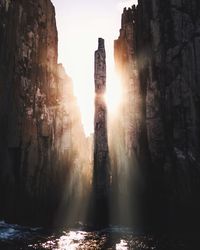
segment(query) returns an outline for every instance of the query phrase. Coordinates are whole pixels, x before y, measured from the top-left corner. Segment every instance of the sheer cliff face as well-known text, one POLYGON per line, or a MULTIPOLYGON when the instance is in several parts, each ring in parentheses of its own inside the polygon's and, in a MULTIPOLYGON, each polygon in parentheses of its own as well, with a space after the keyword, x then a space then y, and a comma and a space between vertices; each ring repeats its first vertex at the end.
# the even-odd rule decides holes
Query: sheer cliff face
MULTIPOLYGON (((57 88, 55 78, 57 63, 57 34, 54 8, 50 1, 8 1, 0 0, 0 17, 1 21, 0 28, 1 45, 0 52, 0 80, 1 84, 0 109, 0 130, 1 138, 0 142, 1 156, 1 180, 3 193, 1 197, 3 206, 7 210, 7 206, 11 207, 16 205, 14 198, 18 189, 23 189, 28 198, 33 197, 42 198, 48 187, 49 177, 47 173, 53 166, 52 158, 49 153, 55 149, 54 126, 54 118, 55 112, 53 108, 57 103, 57 88)), ((20 196, 17 197, 19 203, 24 201, 19 201, 20 196)))
POLYGON ((199 33, 200 25, 200 21, 199 2, 194 0, 192 1, 178 1, 173 0, 163 3, 160 1, 152 1, 151 5, 140 0, 136 17, 137 29, 136 46, 137 46, 140 74, 140 78, 145 77, 141 80, 146 86, 147 91, 146 98, 146 113, 149 148, 151 152, 152 160, 154 164, 162 164, 172 160, 173 155, 176 159, 177 163, 190 164, 197 164, 199 157, 199 150, 200 146, 199 135, 199 92, 200 83, 199 72, 200 63, 199 61, 200 37, 199 33), (138 27, 145 27, 144 29, 138 27))
MULTIPOLYGON (((140 0, 138 6, 128 10, 125 9, 122 19, 122 27, 119 39, 115 44, 116 63, 124 66, 124 61, 128 64, 131 69, 128 77, 133 78, 131 90, 134 94, 134 99, 136 103, 130 104, 127 107, 136 111, 136 115, 132 120, 135 125, 132 141, 132 150, 134 151, 140 167, 146 171, 151 176, 149 180, 155 196, 155 208, 159 202, 164 201, 170 216, 176 220, 179 215, 197 211, 199 206, 197 190, 199 189, 200 177, 199 173, 200 145, 200 120, 199 116, 200 112, 200 78, 199 74, 200 70, 200 13, 199 9, 200 5, 199 1, 191 0, 193 1, 186 0, 182 1, 170 0, 167 1, 155 0, 150 1, 140 0), (132 61, 128 58, 130 47, 132 48, 132 61), (138 75, 138 81, 132 77, 136 71, 138 75), (129 26, 132 31, 128 33, 129 27, 129 26), (132 39, 128 38, 131 33, 132 39), (124 25, 125 20, 128 24, 124 25), (138 107, 137 102, 141 104, 138 107)), ((126 75, 121 72, 122 78, 126 75)))
POLYGON ((134 131, 136 131, 134 117, 136 114, 135 101, 134 96, 138 94, 136 93, 138 85, 138 75, 136 70, 132 70, 136 67, 135 52, 133 45, 134 43, 134 25, 133 10, 129 9, 125 10, 122 16, 120 34, 119 38, 115 42, 115 46, 114 50, 115 52, 115 58, 117 73, 119 74, 123 92, 122 95, 123 100, 121 104, 120 110, 121 114, 119 115, 123 117, 121 127, 124 128, 124 146, 127 156, 131 156, 132 154, 134 131))
POLYGON ((6 215, 11 219, 15 219, 21 216, 26 222, 30 218, 37 224, 36 217, 41 224, 43 219, 49 221, 59 205, 66 179, 69 174, 69 167, 77 159, 75 146, 71 144, 76 130, 82 142, 85 139, 75 98, 72 92, 72 83, 60 65, 57 65, 57 33, 54 8, 50 0, 21 0, 17 1, 11 0, 0 0, 0 161, 1 205, 1 214, 6 215), (62 93, 63 89, 67 91, 67 96, 62 93), (71 122, 76 118, 73 128, 71 122))

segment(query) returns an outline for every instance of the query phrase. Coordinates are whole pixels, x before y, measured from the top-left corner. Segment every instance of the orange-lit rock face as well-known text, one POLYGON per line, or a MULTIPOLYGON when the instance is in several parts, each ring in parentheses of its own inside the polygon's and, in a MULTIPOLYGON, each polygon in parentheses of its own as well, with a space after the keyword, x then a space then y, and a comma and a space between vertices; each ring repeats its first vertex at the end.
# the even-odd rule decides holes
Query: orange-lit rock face
POLYGON ((136 69, 136 61, 137 63, 134 47, 135 36, 134 25, 134 17, 135 7, 128 9, 124 9, 123 13, 119 38, 114 43, 114 51, 116 70, 120 80, 121 88, 121 98, 119 107, 116 114, 113 118, 109 116, 109 125, 108 129, 109 133, 109 150, 111 161, 112 170, 113 204, 113 211, 118 210, 118 217, 116 212, 114 220, 116 220, 120 223, 130 223, 133 219, 134 215, 133 210, 136 211, 136 204, 134 201, 134 187, 137 169, 135 154, 134 150, 138 143, 139 113, 139 109, 137 103, 139 100, 138 89, 139 91, 138 73, 136 69))
POLYGON ((135 119, 138 111, 136 105, 136 101, 138 101, 138 74, 136 68, 136 60, 134 48, 134 41, 135 37, 134 30, 134 8, 125 9, 122 15, 122 24, 119 38, 115 42, 115 61, 117 70, 120 77, 121 82, 122 86, 122 101, 119 115, 118 116, 122 118, 121 121, 121 129, 123 129, 123 135, 124 145, 125 151, 124 152, 128 157, 132 156, 134 143, 136 143, 136 139, 134 136, 136 128, 136 124, 135 119))

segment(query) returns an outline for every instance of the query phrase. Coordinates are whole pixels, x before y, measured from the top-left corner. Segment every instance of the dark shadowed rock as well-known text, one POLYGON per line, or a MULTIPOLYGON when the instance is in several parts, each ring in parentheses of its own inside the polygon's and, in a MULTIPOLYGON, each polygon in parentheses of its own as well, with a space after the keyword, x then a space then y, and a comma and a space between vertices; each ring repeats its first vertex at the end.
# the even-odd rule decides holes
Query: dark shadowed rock
POLYGON ((197 191, 200 187, 200 167, 199 163, 200 155, 200 118, 200 96, 199 92, 200 86, 199 74, 200 46, 200 20, 199 1, 193 0, 178 1, 174 0, 168 1, 151 0, 151 1, 139 0, 138 6, 131 9, 125 9, 122 18, 122 26, 119 39, 115 42, 115 57, 117 65, 119 65, 122 77, 132 79, 132 85, 129 90, 134 94, 131 112, 135 112, 133 119, 133 128, 132 147, 145 180, 146 198, 146 205, 149 215, 158 220, 154 222, 160 224, 166 223, 178 225, 185 223, 191 224, 199 220, 199 212, 200 204, 197 191), (135 73, 138 77, 134 78, 135 73))
MULTIPOLYGON (((81 143, 85 144, 85 138, 75 97, 73 96, 72 83, 63 70, 61 65, 57 65, 57 33, 54 8, 50 0, 29 1, 23 0, 16 1, 12 0, 0 0, 0 163, 0 215, 12 221, 17 221, 21 223, 31 223, 40 224, 52 222, 58 210, 64 193, 66 194, 66 185, 75 161, 77 162, 77 150, 81 150, 73 144, 75 131, 77 132, 81 143)), ((66 202, 70 202, 67 197, 66 202)))
POLYGON ((95 220, 95 226, 105 226, 108 221, 108 207, 109 185, 110 178, 109 175, 109 156, 108 149, 107 126, 107 109, 105 101, 106 81, 106 54, 104 44, 104 40, 101 38, 99 38, 98 49, 95 53, 95 74, 94 72, 95 80, 95 106, 94 129, 94 163, 93 178, 94 198, 95 208, 94 206, 95 220))

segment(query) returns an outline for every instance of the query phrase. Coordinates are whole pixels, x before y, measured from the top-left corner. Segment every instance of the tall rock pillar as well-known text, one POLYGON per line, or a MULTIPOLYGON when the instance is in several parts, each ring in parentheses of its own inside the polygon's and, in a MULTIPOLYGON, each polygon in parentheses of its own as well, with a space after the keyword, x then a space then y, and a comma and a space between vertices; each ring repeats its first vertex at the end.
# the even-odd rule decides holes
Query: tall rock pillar
POLYGON ((95 79, 95 106, 94 129, 94 161, 93 184, 94 190, 95 212, 95 217, 96 225, 105 224, 108 220, 108 205, 109 183, 109 155, 108 150, 107 127, 107 110, 105 101, 106 81, 106 56, 104 44, 104 40, 101 38, 99 38, 98 45, 98 49, 95 53, 95 71, 94 75, 95 79))

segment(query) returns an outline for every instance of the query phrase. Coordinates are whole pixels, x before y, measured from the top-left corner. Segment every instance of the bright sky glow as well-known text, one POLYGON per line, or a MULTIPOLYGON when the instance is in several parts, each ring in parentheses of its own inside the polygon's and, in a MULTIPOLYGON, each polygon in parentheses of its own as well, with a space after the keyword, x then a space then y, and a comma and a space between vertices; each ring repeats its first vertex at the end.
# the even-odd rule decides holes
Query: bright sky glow
POLYGON ((114 73, 113 42, 118 37, 121 19, 121 14, 124 7, 128 7, 136 4, 137 0, 73 0, 52 0, 53 3, 56 9, 56 14, 59 42, 59 62, 63 64, 68 75, 73 79, 74 85, 74 92, 81 110, 82 120, 86 134, 88 135, 93 132, 94 102, 94 52, 98 46, 98 38, 101 37, 105 39, 107 59, 107 99, 109 108, 112 111, 116 105, 120 97, 120 85, 117 81, 114 73))

